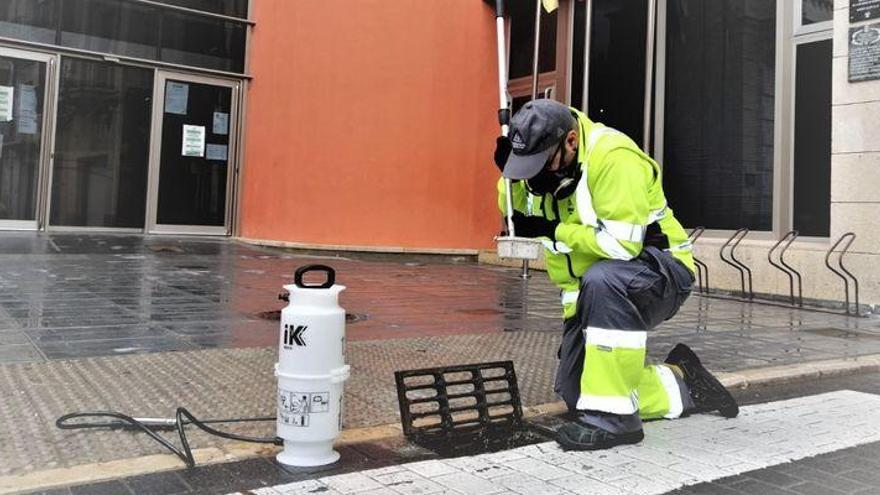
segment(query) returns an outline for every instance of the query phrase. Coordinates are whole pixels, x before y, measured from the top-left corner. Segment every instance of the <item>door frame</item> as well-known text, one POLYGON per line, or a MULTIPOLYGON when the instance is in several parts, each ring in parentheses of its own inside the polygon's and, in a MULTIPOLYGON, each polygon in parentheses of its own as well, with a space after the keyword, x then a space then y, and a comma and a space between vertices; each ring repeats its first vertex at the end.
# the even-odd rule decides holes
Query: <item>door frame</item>
POLYGON ((236 188, 236 181, 238 164, 239 126, 238 126, 241 92, 241 80, 197 75, 161 69, 156 69, 154 76, 154 90, 150 146, 145 232, 149 234, 184 235, 230 235, 233 229, 234 192, 236 188), (180 225, 158 224, 157 219, 163 124, 165 101, 165 87, 168 80, 225 87, 231 88, 230 114, 228 127, 229 137, 229 147, 227 151, 227 176, 224 226, 180 225))
MULTIPOLYGON (((653 110, 662 104, 662 99, 656 95, 663 85, 661 71, 665 72, 665 50, 658 49, 661 39, 665 40, 665 22, 666 0, 645 0, 646 17, 645 72, 641 75, 644 81, 643 92, 644 99, 643 110, 643 150, 650 155, 655 149, 655 140, 658 130, 657 126, 658 118, 652 118, 653 110)), ((584 25, 580 27, 584 30, 584 69, 581 75, 574 74, 572 77, 582 76, 583 80, 581 105, 583 112, 587 113, 589 109, 590 64, 592 43, 593 1, 586 0, 584 25)), ((574 34, 572 29, 568 37, 568 49, 573 53, 574 34)), ((571 10, 572 26, 574 17, 574 6, 571 10)))
MULTIPOLYGON (((832 99, 834 84, 834 66, 833 33, 830 21, 826 21, 818 24, 819 29, 812 25, 799 33, 799 24, 796 25, 792 35, 790 49, 788 56, 790 61, 786 69, 786 85, 788 93, 785 97, 783 111, 785 120, 785 146, 781 160, 781 165, 778 172, 785 182, 780 188, 778 208, 780 216, 779 235, 794 229, 795 167, 795 152, 797 143, 795 139, 797 122, 797 88, 798 46, 825 41, 832 41, 832 54, 831 63, 828 69, 832 74, 832 99)), ((818 243, 830 243, 830 233, 829 236, 814 236, 802 235, 798 237, 798 241, 818 243)), ((801 2, 797 1, 795 10, 795 22, 799 23, 801 16, 800 8, 801 2)), ((829 210, 833 202, 829 201, 829 210)), ((773 180, 778 180, 775 175, 773 180)), ((774 201, 774 207, 778 206, 774 201)))
POLYGON ((0 220, 0 230, 14 230, 37 231, 45 227, 48 223, 52 165, 54 154, 55 125, 57 108, 57 94, 59 71, 59 55, 36 51, 18 49, 0 45, 0 56, 11 58, 35 61, 46 64, 43 98, 43 115, 41 128, 40 151, 37 166, 37 177, 34 220, 0 220))

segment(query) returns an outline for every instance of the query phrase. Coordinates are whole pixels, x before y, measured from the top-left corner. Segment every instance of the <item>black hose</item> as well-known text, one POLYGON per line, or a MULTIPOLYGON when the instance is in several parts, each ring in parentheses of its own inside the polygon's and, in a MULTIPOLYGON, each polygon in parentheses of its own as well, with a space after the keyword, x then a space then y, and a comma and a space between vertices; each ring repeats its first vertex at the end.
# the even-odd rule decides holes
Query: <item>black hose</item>
POLYGON ((177 456, 190 468, 196 466, 193 454, 185 433, 185 425, 191 424, 210 434, 223 438, 247 442, 283 445, 283 440, 277 437, 271 438, 251 437, 218 430, 211 428, 206 424, 275 421, 276 417, 240 418, 199 420, 183 407, 179 407, 176 411, 174 423, 165 425, 148 425, 130 416, 112 411, 78 412, 63 415, 56 420, 56 426, 61 429, 70 430, 86 428, 103 428, 140 430, 177 456), (153 430, 165 430, 176 429, 182 445, 180 449, 167 439, 153 430), (69 422, 78 418, 113 418, 118 421, 90 422, 69 422))

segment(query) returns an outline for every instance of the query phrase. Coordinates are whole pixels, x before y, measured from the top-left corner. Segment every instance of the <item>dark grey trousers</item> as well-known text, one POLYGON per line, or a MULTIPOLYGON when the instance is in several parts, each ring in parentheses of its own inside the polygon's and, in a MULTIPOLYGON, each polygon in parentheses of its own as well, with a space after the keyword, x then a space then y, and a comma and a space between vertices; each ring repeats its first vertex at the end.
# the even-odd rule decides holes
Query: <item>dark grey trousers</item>
MULTIPOLYGON (((675 315, 691 292, 694 279, 692 272, 669 253, 653 247, 646 247, 639 257, 629 261, 605 260, 595 263, 583 276, 575 316, 565 321, 563 340, 558 353, 559 362, 554 389, 565 401, 570 411, 575 411, 580 393, 580 382, 585 356, 585 336, 583 330, 589 326, 605 328, 648 331, 675 315)), ((629 432, 641 429, 640 415, 618 415, 595 411, 578 411, 580 419, 615 433, 629 432)), ((694 406, 683 382, 677 378, 686 410, 694 406)))

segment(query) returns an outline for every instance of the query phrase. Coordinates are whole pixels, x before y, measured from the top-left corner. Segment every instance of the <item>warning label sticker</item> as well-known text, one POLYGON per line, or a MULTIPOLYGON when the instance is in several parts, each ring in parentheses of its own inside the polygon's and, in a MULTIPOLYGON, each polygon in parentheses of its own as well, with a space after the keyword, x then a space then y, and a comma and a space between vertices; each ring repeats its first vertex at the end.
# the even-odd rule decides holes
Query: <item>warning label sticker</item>
POLYGON ((317 413, 324 413, 329 412, 329 393, 323 392, 325 393, 316 393, 310 394, 310 412, 317 413))
POLYGON ((329 392, 302 392, 279 390, 278 405, 279 420, 284 424, 297 427, 309 427, 310 414, 329 413, 329 406, 330 396, 329 392))
POLYGON ((286 414, 282 413, 279 417, 281 418, 282 423, 292 426, 299 427, 309 427, 309 416, 306 414, 286 414))

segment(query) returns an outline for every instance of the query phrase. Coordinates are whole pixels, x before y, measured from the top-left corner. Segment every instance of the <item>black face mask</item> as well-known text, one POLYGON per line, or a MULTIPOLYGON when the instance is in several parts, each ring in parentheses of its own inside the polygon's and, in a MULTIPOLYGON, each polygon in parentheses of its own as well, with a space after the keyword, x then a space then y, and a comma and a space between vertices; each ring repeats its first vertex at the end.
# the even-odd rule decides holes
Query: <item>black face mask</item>
MULTIPOLYGON (((568 163, 562 163, 557 171, 550 171, 546 166, 534 177, 526 181, 526 187, 532 194, 539 195, 550 193, 555 196, 575 185, 577 180, 576 175, 577 149, 568 163)), ((557 153, 564 153, 565 139, 560 143, 557 153)))

